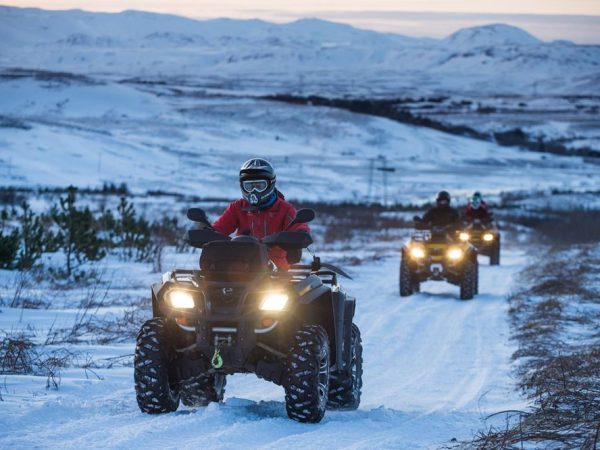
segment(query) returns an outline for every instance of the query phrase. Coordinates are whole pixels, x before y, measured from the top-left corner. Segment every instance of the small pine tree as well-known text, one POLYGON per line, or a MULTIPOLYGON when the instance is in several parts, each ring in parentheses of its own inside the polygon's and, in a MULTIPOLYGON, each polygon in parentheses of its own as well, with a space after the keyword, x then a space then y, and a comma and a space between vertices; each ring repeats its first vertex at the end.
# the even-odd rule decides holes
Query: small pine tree
POLYGON ((67 276, 70 276, 76 268, 76 263, 81 264, 87 260, 93 261, 101 259, 105 253, 103 249, 102 240, 97 236, 96 222, 89 208, 78 209, 76 205, 76 193, 77 189, 73 186, 69 186, 66 197, 61 197, 59 205, 55 205, 52 209, 52 217, 59 230, 57 237, 58 246, 65 253, 66 259, 66 270, 67 276))
POLYGON ((125 197, 121 197, 119 205, 117 209, 117 215, 115 227, 116 245, 124 250, 124 256, 128 258, 134 258, 140 261, 148 260, 152 254, 152 245, 150 223, 143 218, 137 218, 135 209, 133 204, 128 202, 125 197))
POLYGON ((0 268, 7 269, 12 269, 16 258, 19 247, 20 237, 18 230, 14 230, 8 234, 4 234, 3 230, 0 230, 0 268))
POLYGON ((20 249, 17 261, 17 267, 21 270, 30 269, 41 257, 49 241, 53 239, 51 233, 46 231, 44 226, 42 217, 34 214, 27 202, 23 201, 21 205, 22 212, 18 219, 20 225, 21 231, 20 235, 21 239, 20 249))

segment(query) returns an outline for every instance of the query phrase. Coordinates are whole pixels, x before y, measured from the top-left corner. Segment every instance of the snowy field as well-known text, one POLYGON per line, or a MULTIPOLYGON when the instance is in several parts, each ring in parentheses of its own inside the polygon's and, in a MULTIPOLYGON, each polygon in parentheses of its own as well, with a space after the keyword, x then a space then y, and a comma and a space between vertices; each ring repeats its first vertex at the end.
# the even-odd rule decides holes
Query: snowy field
MULTIPOLYGON (((561 138, 572 133, 569 122, 584 105, 586 134, 596 141, 600 47, 541 41, 521 30, 499 25, 462 30, 443 40, 406 38, 309 19, 279 26, 259 21, 199 21, 130 11, 116 15, 0 7, 0 188, 101 188, 106 183, 126 183, 139 212, 153 219, 165 214, 182 218, 188 198, 204 199, 212 216, 224 201, 239 197, 238 170, 244 159, 259 155, 274 162, 281 191, 295 201, 411 203, 422 205, 444 188, 461 204, 476 189, 493 201, 512 194, 511 214, 549 206, 557 210, 599 205, 600 165, 597 159, 536 153, 336 109, 271 102, 258 98, 262 94, 285 93, 388 98, 405 95, 448 95, 447 105, 487 95, 491 106, 528 109, 514 124, 529 123, 539 135, 561 138), (564 108, 562 95, 574 99, 564 121, 549 122, 543 112, 564 108), (528 96, 527 108, 519 106, 521 96, 528 96)), ((283 389, 245 374, 229 377, 224 403, 155 417, 139 413, 133 383, 134 323, 150 317, 149 286, 160 278, 149 263, 126 263, 112 255, 94 265, 101 282, 67 287, 43 273, 25 275, 0 269, 0 332, 14 336, 24 332, 42 352, 66 352, 69 362, 52 376, 4 375, 0 378, 0 449, 54 448, 365 448, 435 449, 452 447, 494 424, 485 417, 499 411, 527 407, 515 387, 507 298, 518 287, 516 279, 535 251, 522 232, 519 244, 507 233, 500 267, 491 267, 482 258, 480 295, 468 303, 458 300, 458 288, 444 283, 425 283, 421 293, 405 299, 398 296, 399 251, 407 230, 377 230, 377 236, 352 229, 349 238, 324 248, 324 261, 358 260, 344 286, 358 299, 356 321, 362 330, 364 349, 364 383, 361 407, 355 412, 329 412, 319 425, 298 424, 286 418, 283 389), (61 335, 89 317, 97 332, 61 335), (26 307, 9 307, 17 297, 33 302, 26 307)), ((166 252, 164 269, 197 267, 197 254, 166 252)), ((505 126, 472 116, 465 110, 463 119, 482 131, 505 126)), ((33 210, 47 213, 49 194, 31 196, 33 210)), ((314 222, 317 252, 331 223, 314 222)), ((82 197, 96 212, 107 198, 82 197)), ((391 212, 409 220, 411 211, 391 212)), ((46 267, 61 263, 56 254, 46 267)))
MULTIPOLYGON (((514 275, 522 268, 525 258, 523 251, 508 249, 503 254, 503 267, 481 266, 481 293, 474 301, 462 302, 457 299, 458 288, 441 283, 425 283, 422 293, 409 298, 399 298, 397 291, 398 256, 393 253, 380 262, 353 268, 355 279, 343 285, 358 298, 356 321, 362 330, 364 346, 364 382, 361 406, 356 412, 328 412, 323 422, 317 425, 298 424, 287 418, 283 401, 283 389, 247 374, 229 377, 224 403, 194 410, 181 407, 177 413, 156 417, 140 414, 135 399, 131 362, 134 340, 104 345, 85 343, 68 346, 83 361, 90 358, 100 364, 104 358, 125 357, 114 361, 112 369, 69 368, 61 371, 60 388, 47 390, 45 377, 7 375, 2 380, 0 411, 0 447, 17 449, 38 448, 196 448, 200 446, 210 448, 438 448, 455 440, 468 440, 488 424, 483 418, 499 410, 520 408, 524 405, 512 385, 510 357, 515 348, 509 341, 506 295, 510 293, 514 275)), ((1 308, 0 330, 25 330, 43 338, 50 327, 70 326, 78 312, 75 304, 58 299, 46 310, 1 308)), ((106 275, 113 280, 110 297, 116 297, 121 289, 134 297, 145 297, 147 285, 158 277, 139 265, 130 271, 119 271, 112 277, 108 264, 106 275)), ((119 315, 128 306, 100 308, 96 315, 119 315)), ((186 266, 193 264, 195 256, 179 256, 179 264, 186 266)))
POLYGON ((125 182, 133 192, 166 191, 201 197, 232 198, 238 194, 237 171, 243 161, 254 154, 265 157, 275 164, 281 189, 289 198, 334 201, 386 200, 391 203, 424 202, 443 188, 463 198, 477 188, 491 194, 521 190, 541 190, 556 189, 578 191, 598 190, 598 165, 578 157, 565 157, 531 152, 447 134, 433 130, 329 108, 291 105, 240 97, 213 95, 202 90, 169 85, 148 86, 136 84, 81 82, 62 77, 46 80, 25 77, 0 81, 1 114, 21 123, 0 128, 0 179, 2 185, 64 187, 68 185, 96 188, 107 182, 125 182), (385 165, 395 168, 395 172, 386 174, 387 181, 377 169, 385 165))

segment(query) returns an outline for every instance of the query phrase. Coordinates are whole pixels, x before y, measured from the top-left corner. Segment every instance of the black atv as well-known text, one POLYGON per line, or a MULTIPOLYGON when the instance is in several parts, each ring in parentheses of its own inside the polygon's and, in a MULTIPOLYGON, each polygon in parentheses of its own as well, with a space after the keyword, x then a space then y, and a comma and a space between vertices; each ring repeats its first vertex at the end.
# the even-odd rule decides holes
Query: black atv
POLYGON ((468 241, 477 248, 478 253, 489 257, 490 265, 500 265, 501 236, 499 231, 493 221, 484 221, 476 219, 467 224, 459 236, 462 241, 468 241))
POLYGON ((399 286, 400 296, 404 297, 420 291, 420 283, 428 280, 445 281, 460 286, 460 299, 465 300, 472 299, 478 292, 478 273, 477 250, 467 241, 461 241, 458 236, 454 225, 446 227, 429 227, 423 223, 421 217, 415 216, 415 230, 412 234, 409 242, 402 247, 399 280, 399 286))
MULTIPOLYGON (((261 241, 249 236, 231 238, 206 228, 188 231, 188 241, 194 248, 201 248, 200 270, 177 270, 163 275, 162 282, 152 285, 153 318, 144 323, 138 335, 135 353, 135 385, 137 401, 142 412, 153 414, 173 412, 178 408, 180 401, 187 406, 196 407, 223 400, 227 374, 250 373, 284 387, 286 408, 289 417, 300 422, 320 422, 326 409, 353 410, 359 407, 362 384, 362 348, 360 331, 353 321, 356 300, 347 295, 337 282, 338 275, 347 276, 343 271, 314 257, 311 265, 299 265, 301 254, 313 241, 308 233, 285 231, 267 237, 261 241), (268 256, 268 249, 275 246, 285 249, 291 266, 289 271, 276 271, 268 256)), ((300 210, 292 223, 306 223, 314 218, 313 210, 300 210)), ((203 210, 189 209, 187 218, 202 223, 207 223, 203 210)))

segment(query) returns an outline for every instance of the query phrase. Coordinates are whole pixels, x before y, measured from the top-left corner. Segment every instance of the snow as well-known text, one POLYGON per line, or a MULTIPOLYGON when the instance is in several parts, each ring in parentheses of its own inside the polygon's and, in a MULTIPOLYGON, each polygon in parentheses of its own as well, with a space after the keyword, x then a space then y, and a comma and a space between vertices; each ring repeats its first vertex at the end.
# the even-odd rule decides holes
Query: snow
MULTIPOLYGON (((358 297, 356 320, 362 331, 364 346, 364 381, 362 402, 359 410, 352 412, 329 412, 319 425, 299 425, 286 417, 282 389, 248 374, 229 377, 225 402, 194 410, 181 407, 176 413, 160 416, 140 414, 135 401, 132 368, 118 365, 114 368, 88 370, 73 368, 62 371, 59 391, 45 390, 45 377, 7 375, 3 381, 0 415, 0 447, 19 449, 42 447, 81 448, 196 448, 200 446, 212 448, 437 448, 452 439, 467 440, 485 425, 483 417, 499 410, 524 407, 512 384, 510 355, 515 349, 509 338, 506 295, 510 292, 514 276, 522 268, 525 255, 522 251, 508 250, 503 253, 505 264, 499 267, 481 266, 481 295, 470 302, 459 301, 457 287, 433 282, 423 284, 423 293, 407 298, 400 298, 397 293, 398 255, 393 253, 382 261, 355 269, 355 280, 344 283, 347 290, 358 297)), ((73 314, 57 305, 48 310, 35 311, 3 309, 0 319, 0 328, 20 327, 38 330, 41 334, 61 314, 73 314)), ((71 346, 97 359, 129 355, 133 352, 133 341, 120 344, 71 346)), ((151 280, 158 275, 135 271, 131 275, 151 280)), ((192 255, 180 255, 180 263, 192 260, 192 255)))
MULTIPOLYGON (((449 94, 449 100, 491 95, 482 105, 509 105, 528 92, 528 107, 541 113, 560 109, 570 102, 555 95, 596 95, 600 73, 600 47, 542 42, 522 30, 500 24, 462 30, 443 40, 417 39, 362 30, 313 18, 279 25, 257 20, 198 20, 134 11, 112 14, 0 7, 0 186, 33 187, 101 187, 103 183, 126 183, 135 194, 136 208, 151 217, 176 214, 188 205, 145 195, 149 190, 222 200, 210 213, 239 195, 238 168, 247 157, 263 156, 275 163, 279 187, 289 199, 340 202, 382 201, 419 204, 430 200, 442 188, 450 191, 458 203, 475 190, 482 190, 488 198, 498 199, 501 192, 519 192, 524 199, 513 204, 522 210, 546 205, 558 208, 597 203, 600 180, 596 160, 535 153, 336 109, 271 102, 257 96, 275 92, 373 98, 449 94), (394 168, 384 181, 380 167, 394 168), (565 194, 540 195, 555 189, 565 194)), ((355 279, 343 284, 358 300, 356 320, 362 331, 365 351, 363 399, 358 412, 329 412, 320 425, 301 425, 286 418, 282 389, 248 374, 229 377, 225 403, 161 416, 142 415, 135 401, 131 363, 134 344, 131 334, 103 346, 95 335, 65 346, 78 355, 73 365, 60 371, 59 390, 46 389, 45 376, 6 375, 0 384, 0 448, 201 448, 435 448, 469 438, 490 424, 484 417, 501 410, 525 408, 512 380, 511 354, 516 350, 510 338, 506 299, 515 288, 515 276, 526 266, 528 250, 525 233, 519 237, 524 248, 505 246, 500 267, 481 266, 481 295, 469 303, 457 300, 459 288, 442 283, 424 283, 422 293, 405 299, 397 296, 399 249, 405 236, 398 229, 378 241, 354 229, 352 242, 340 241, 323 252, 324 260, 364 259, 350 270, 355 279), (113 368, 81 368, 89 358, 101 364, 113 361, 113 368)), ((68 327, 80 318, 82 301, 90 298, 90 287, 58 288, 43 280, 27 291, 32 300, 52 299, 44 310, 7 307, 18 281, 17 272, 0 271, 0 331, 29 333, 42 344, 50 328, 68 327)), ((148 288, 159 279, 149 264, 124 263, 112 255, 93 267, 110 283, 109 303, 93 311, 95 321, 114 321, 132 309, 149 317, 148 288)), ((580 134, 568 119, 553 116, 552 120, 532 121, 525 130, 535 136, 578 139, 578 146, 596 137, 597 129, 590 118, 590 133, 580 134)), ((177 254, 166 251, 164 267, 191 268, 197 264, 197 253, 177 254)), ((592 97, 577 97, 590 111, 597 103, 592 97)), ((46 199, 32 199, 34 210, 46 210, 46 199)), ((61 264, 59 258, 50 258, 45 265, 61 264)), ((89 197, 84 202, 114 201, 89 197)), ((317 221, 313 230, 325 230, 317 221)))
POLYGON ((237 172, 244 159, 259 155, 271 160, 276 166, 281 190, 289 197, 297 199, 335 201, 364 201, 371 194, 371 199, 385 201, 385 186, 381 173, 374 170, 370 189, 371 163, 374 169, 385 163, 397 171, 387 175, 387 202, 423 203, 442 187, 463 198, 474 190, 483 189, 494 195, 502 191, 559 189, 577 191, 598 189, 597 166, 583 162, 581 158, 544 155, 447 134, 433 130, 329 108, 292 105, 236 96, 212 95, 208 92, 191 89, 183 90, 176 85, 149 86, 124 83, 87 83, 35 80, 27 77, 0 82, 0 95, 5 100, 0 107, 0 113, 28 124, 32 129, 0 128, 0 179, 2 185, 63 187, 73 184, 83 187, 101 187, 103 183, 127 183, 128 187, 139 193, 158 190, 202 197, 232 198, 238 195, 237 172))
POLYGON ((452 34, 443 40, 444 45, 457 49, 464 50, 473 49, 479 47, 492 47, 508 45, 535 45, 543 42, 527 32, 516 27, 503 24, 489 24, 491 25, 469 28, 460 30, 452 34))
POLYGON ((309 86, 312 93, 324 94, 342 91, 347 94, 408 95, 438 93, 442 91, 510 94, 536 89, 547 94, 596 94, 600 63, 600 46, 542 42, 523 30, 503 24, 497 24, 461 30, 443 40, 421 39, 357 29, 350 26, 314 19, 306 19, 284 24, 277 24, 256 20, 239 20, 221 19, 198 21, 181 17, 132 11, 113 14, 78 11, 49 11, 27 8, 0 7, 0 67, 11 68, 18 67, 95 74, 151 77, 189 77, 207 85, 219 83, 247 90, 252 80, 260 81, 261 88, 270 92, 297 91, 309 86))

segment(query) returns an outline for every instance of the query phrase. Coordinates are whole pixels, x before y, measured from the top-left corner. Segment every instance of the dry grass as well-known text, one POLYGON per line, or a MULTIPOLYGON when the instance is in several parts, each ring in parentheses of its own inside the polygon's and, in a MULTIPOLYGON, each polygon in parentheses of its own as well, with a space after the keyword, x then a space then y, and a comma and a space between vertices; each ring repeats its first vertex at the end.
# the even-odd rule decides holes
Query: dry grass
POLYGON ((60 385, 60 374, 61 370, 69 365, 76 355, 75 353, 65 348, 53 349, 49 350, 35 344, 30 337, 23 333, 13 334, 14 335, 4 333, 0 341, 0 374, 11 375, 16 375, 31 374, 46 377, 46 389, 58 389, 60 385))
POLYGON ((522 274, 523 282, 527 287, 510 298, 510 315, 519 349, 513 356, 518 362, 519 386, 533 405, 528 411, 508 411, 497 413, 506 415, 506 427, 493 428, 479 435, 469 446, 479 449, 516 449, 526 447, 557 449, 596 449, 599 441, 600 425, 600 313, 598 308, 584 308, 592 302, 600 304, 600 279, 594 254, 591 247, 585 246, 565 251, 551 250, 522 274))

